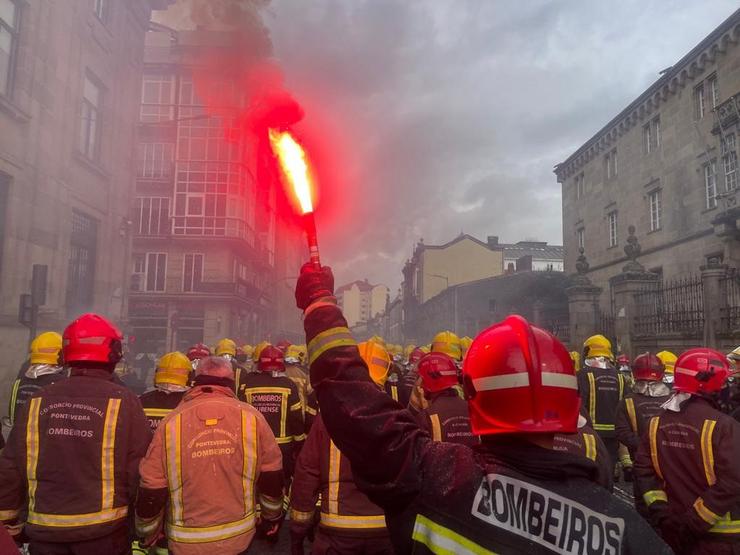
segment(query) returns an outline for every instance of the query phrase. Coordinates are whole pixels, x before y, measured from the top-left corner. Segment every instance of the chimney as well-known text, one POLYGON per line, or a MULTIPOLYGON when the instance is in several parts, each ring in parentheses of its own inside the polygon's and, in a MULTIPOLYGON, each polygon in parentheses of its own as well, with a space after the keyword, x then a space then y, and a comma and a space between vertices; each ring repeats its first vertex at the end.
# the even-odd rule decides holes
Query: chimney
POLYGON ((499 242, 499 237, 497 236, 488 236, 487 239, 487 243, 489 247, 497 246, 499 242))

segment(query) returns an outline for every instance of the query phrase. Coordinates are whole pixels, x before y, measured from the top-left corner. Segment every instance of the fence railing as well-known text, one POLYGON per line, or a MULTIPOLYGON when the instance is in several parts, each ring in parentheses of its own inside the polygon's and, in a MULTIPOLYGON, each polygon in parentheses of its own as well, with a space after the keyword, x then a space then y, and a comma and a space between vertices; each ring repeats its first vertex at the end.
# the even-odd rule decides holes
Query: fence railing
POLYGON ((704 313, 703 290, 701 276, 690 276, 666 282, 658 282, 649 285, 643 290, 635 294, 636 310, 637 314, 634 321, 635 334, 639 336, 653 335, 669 333, 679 333, 699 337, 703 336, 704 324, 704 313))
POLYGON ((732 332, 740 328, 740 272, 735 268, 728 268, 727 272, 721 285, 725 295, 725 302, 726 306, 722 309, 720 317, 722 330, 724 332, 732 332))

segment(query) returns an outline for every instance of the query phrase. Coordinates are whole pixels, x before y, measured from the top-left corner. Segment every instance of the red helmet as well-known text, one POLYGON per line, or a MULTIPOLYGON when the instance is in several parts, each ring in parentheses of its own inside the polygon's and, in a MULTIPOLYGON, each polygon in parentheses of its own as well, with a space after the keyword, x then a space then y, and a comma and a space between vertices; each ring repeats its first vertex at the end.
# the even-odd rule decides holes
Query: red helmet
POLYGON ((427 353, 420 348, 415 348, 411 353, 409 356, 408 363, 411 364, 415 364, 419 362, 427 353))
POLYGON ((665 364, 655 355, 647 352, 636 357, 633 363, 632 368, 633 375, 636 380, 657 381, 662 381, 665 370, 665 364))
POLYGON ((628 356, 624 354, 621 354, 617 359, 617 363, 620 365, 628 365, 630 364, 630 360, 628 356))
POLYGON ((428 393, 434 393, 439 392, 459 384, 457 367, 454 360, 448 355, 441 353, 429 353, 422 357, 418 364, 417 370, 422 382, 422 388, 428 393))
POLYGON ((122 357, 122 334, 115 326, 106 319, 96 314, 89 313, 81 316, 67 326, 63 334, 63 356, 65 363, 84 362, 96 362, 108 364, 116 364, 122 357))
POLYGON ((530 324, 521 316, 513 315, 481 332, 470 347, 463 368, 464 385, 468 397, 472 432, 477 435, 486 435, 510 433, 543 433, 553 432, 576 433, 580 404, 574 367, 569 354, 565 347, 549 333, 530 324))
POLYGON ((725 355, 715 350, 707 348, 695 348, 685 352, 676 360, 675 367, 674 390, 689 393, 714 393, 719 392, 727 379, 732 373, 725 355))
POLYGON ((257 367, 260 372, 271 372, 275 371, 280 372, 285 371, 284 353, 279 349, 272 345, 267 345, 261 352, 258 361, 257 367))
POLYGON ((199 360, 211 355, 211 351, 205 344, 201 343, 197 343, 188 350, 186 354, 188 358, 191 362, 195 360, 199 360))
POLYGON ((275 345, 275 347, 283 353, 287 352, 287 348, 291 346, 290 342, 286 340, 282 340, 275 345))

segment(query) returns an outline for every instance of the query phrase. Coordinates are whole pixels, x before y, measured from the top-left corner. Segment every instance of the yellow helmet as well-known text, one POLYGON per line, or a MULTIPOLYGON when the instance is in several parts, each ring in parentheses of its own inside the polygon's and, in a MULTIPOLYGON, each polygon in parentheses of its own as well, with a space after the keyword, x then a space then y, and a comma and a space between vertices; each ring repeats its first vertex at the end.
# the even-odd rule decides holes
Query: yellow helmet
POLYGON ((584 343, 583 356, 586 358, 605 357, 612 360, 614 359, 611 342, 604 336, 599 334, 589 337, 584 343))
POLYGON ((579 352, 577 351, 572 351, 569 353, 570 357, 573 362, 574 366, 576 372, 580 371, 581 367, 581 356, 579 352))
POLYGON ((233 340, 226 338, 219 340, 216 346, 215 351, 216 356, 223 356, 225 355, 236 356, 236 344, 233 340))
POLYGON ((289 345, 286 350, 285 355, 286 363, 288 359, 292 359, 296 361, 300 362, 302 353, 301 352, 300 346, 296 345, 289 345))
POLYGON ((405 360, 408 360, 412 352, 416 349, 416 345, 412 344, 407 344, 404 349, 403 353, 405 360))
POLYGON ((36 337, 32 342, 30 346, 30 364, 43 364, 56 365, 60 364, 60 353, 63 341, 61 335, 56 332, 44 332, 36 337))
POLYGON ((244 354, 245 354, 247 358, 251 358, 252 354, 253 354, 254 348, 252 345, 246 344, 241 347, 241 348, 244 354))
POLYGON ((665 374, 674 374, 674 368, 678 357, 673 353, 669 351, 665 350, 655 354, 663 363, 665 367, 665 374))
POLYGON ((170 384, 180 386, 186 386, 192 367, 190 360, 182 353, 176 351, 165 354, 159 360, 155 372, 154 381, 155 385, 162 384, 170 384))
POLYGON ((466 336, 460 339, 460 341, 462 354, 462 358, 464 359, 467 352, 472 344, 473 340, 473 339, 468 336, 466 336))
POLYGON ((385 348, 386 347, 386 343, 384 339, 378 335, 374 335, 367 341, 371 341, 377 343, 381 345, 385 348))
POLYGON ((382 344, 372 340, 368 340, 359 344, 358 348, 362 358, 368 366, 369 373, 371 378, 376 385, 383 387, 385 384, 391 362, 391 357, 386 349, 382 344))
POLYGON ((734 349, 734 350, 727 354, 727 358, 731 363, 736 364, 739 360, 740 362, 740 346, 739 346, 734 349))
POLYGON ((450 331, 443 331, 436 335, 433 340, 431 350, 433 352, 439 352, 445 354, 458 361, 462 359, 462 349, 459 337, 454 333, 450 331))
POLYGON ((262 341, 255 346, 252 355, 252 360, 255 364, 258 362, 261 354, 264 349, 271 344, 267 341, 262 341))
POLYGON ((430 345, 425 345, 418 348, 423 352, 427 354, 431 352, 431 350, 430 345))

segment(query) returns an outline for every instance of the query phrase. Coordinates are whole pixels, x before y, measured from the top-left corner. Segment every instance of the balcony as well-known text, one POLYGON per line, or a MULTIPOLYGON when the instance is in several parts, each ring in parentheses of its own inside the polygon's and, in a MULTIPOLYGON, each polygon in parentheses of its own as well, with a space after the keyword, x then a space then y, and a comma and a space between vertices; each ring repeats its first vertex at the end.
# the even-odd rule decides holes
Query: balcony
POLYGON ((216 297, 233 296, 242 299, 257 302, 263 297, 267 297, 267 293, 250 283, 240 280, 236 280, 236 282, 203 282, 197 283, 192 291, 182 291, 178 292, 164 291, 149 291, 145 290, 146 278, 145 274, 135 274, 131 276, 130 289, 132 293, 139 293, 146 295, 171 296, 181 300, 190 297, 216 297))
POLYGON ((715 111, 717 115, 717 124, 712 131, 715 133, 719 133, 720 129, 724 130, 729 128, 740 121, 740 93, 737 93, 716 107, 715 111))

